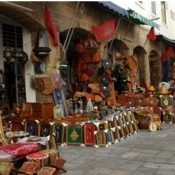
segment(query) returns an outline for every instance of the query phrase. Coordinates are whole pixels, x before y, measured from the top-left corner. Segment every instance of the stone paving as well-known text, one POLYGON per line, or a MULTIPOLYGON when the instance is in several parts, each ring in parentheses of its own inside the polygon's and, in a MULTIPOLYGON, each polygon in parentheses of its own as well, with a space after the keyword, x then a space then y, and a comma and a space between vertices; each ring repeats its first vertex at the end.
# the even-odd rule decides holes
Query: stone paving
POLYGON ((85 147, 70 145, 59 148, 61 157, 66 160, 65 168, 68 172, 63 174, 68 175, 175 175, 175 124, 165 124, 162 130, 155 132, 150 132, 146 130, 139 130, 139 134, 135 134, 124 140, 118 143, 113 144, 108 147, 102 147, 98 148, 92 147, 85 147))

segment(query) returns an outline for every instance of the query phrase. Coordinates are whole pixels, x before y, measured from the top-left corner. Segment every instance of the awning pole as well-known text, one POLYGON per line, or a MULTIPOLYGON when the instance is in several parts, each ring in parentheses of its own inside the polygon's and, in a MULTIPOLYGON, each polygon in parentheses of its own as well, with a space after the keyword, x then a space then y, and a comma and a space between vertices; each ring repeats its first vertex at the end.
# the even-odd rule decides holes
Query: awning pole
MULTIPOLYGON (((115 30, 114 34, 116 33, 119 27, 120 23, 122 19, 121 17, 120 17, 116 27, 115 30)), ((109 49, 109 52, 111 48, 114 41, 115 34, 112 39, 109 49)))
POLYGON ((78 0, 75 11, 71 25, 69 27, 68 34, 67 32, 66 38, 64 42, 63 49, 64 51, 62 56, 63 58, 61 59, 64 59, 64 57, 66 53, 65 48, 67 47, 66 44, 68 44, 67 41, 70 36, 69 35, 72 29, 72 26, 74 26, 75 21, 78 8, 79 4, 79 2, 78 0))

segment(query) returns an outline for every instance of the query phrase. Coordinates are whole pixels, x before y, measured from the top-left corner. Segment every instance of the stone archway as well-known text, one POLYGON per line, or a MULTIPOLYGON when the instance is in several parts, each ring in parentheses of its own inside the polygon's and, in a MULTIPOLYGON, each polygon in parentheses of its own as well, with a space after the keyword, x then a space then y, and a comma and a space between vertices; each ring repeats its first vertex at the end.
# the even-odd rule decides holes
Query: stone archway
POLYGON ((113 59, 113 68, 115 67, 116 63, 115 56, 116 52, 119 52, 120 53, 122 57, 124 57, 128 58, 129 54, 129 49, 127 45, 122 41, 117 39, 115 39, 113 40, 108 43, 108 47, 109 51, 112 55, 113 59))
POLYGON ((147 74, 147 70, 149 65, 148 64, 146 58, 146 53, 145 49, 141 46, 136 46, 133 50, 133 57, 134 55, 137 60, 138 64, 138 78, 137 80, 138 84, 142 85, 140 86, 145 86, 145 84, 147 85, 149 84, 149 80, 147 74))
POLYGON ((122 55, 127 56, 129 55, 127 55, 129 50, 129 49, 127 45, 122 41, 118 39, 115 39, 111 41, 108 43, 108 47, 109 49, 111 46, 111 51, 115 50, 116 51, 121 53, 122 55))
POLYGON ((159 82, 160 82, 162 77, 161 74, 161 64, 160 57, 159 53, 155 50, 151 50, 151 51, 149 55, 149 59, 150 75, 150 84, 156 87, 158 86, 159 82))

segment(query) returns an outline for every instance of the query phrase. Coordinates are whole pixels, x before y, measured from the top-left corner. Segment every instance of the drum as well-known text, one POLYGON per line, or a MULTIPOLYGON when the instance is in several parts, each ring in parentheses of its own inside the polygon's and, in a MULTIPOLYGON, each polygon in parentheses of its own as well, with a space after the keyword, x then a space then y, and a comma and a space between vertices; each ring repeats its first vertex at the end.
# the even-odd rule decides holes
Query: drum
POLYGON ((37 162, 39 167, 39 169, 47 165, 48 163, 48 154, 47 153, 35 152, 37 153, 33 153, 26 156, 27 160, 30 161, 37 162))
POLYGON ((46 149, 39 152, 48 154, 48 163, 49 165, 53 164, 56 160, 57 159, 59 158, 58 150, 54 149, 46 149))

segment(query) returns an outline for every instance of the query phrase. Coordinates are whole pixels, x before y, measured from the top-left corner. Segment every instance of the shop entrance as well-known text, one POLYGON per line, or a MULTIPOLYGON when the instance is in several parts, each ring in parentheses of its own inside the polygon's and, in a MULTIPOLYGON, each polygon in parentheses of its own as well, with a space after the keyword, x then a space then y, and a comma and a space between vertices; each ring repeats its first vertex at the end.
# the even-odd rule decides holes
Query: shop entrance
POLYGON ((15 75, 15 62, 4 62, 4 76, 6 91, 6 98, 8 102, 10 110, 14 109, 13 108, 13 106, 16 102, 16 88, 15 84, 16 86, 15 75))
MULTIPOLYGON (((71 96, 73 95, 72 93, 79 88, 81 89, 81 85, 83 84, 79 83, 77 85, 77 76, 75 76, 75 71, 79 69, 76 69, 76 66, 79 65, 81 59, 80 56, 82 54, 77 53, 75 48, 77 43, 85 41, 90 35, 90 33, 86 30, 81 28, 77 28, 71 29, 73 28, 69 29, 68 29, 60 33, 60 40, 62 44, 63 46, 64 44, 64 51, 63 49, 64 54, 62 56, 60 64, 60 72, 63 79, 66 83, 68 85, 70 85, 71 83, 73 89, 71 91, 69 95, 71 96), (70 35, 70 34, 72 30, 72 35, 70 35)), ((81 46, 79 49, 81 50, 81 46)))
POLYGON ((140 86, 145 87, 146 83, 147 85, 146 79, 147 81, 146 76, 146 67, 147 69, 146 62, 146 53, 145 49, 141 46, 136 46, 138 47, 135 47, 133 51, 133 55, 136 57, 138 64, 139 68, 138 66, 138 74, 139 72, 137 80, 138 84, 140 84, 140 86))
POLYGON ((156 50, 152 50, 149 55, 149 59, 150 75, 150 84, 156 87, 158 87, 159 82, 160 82, 162 77, 161 72, 161 63, 160 56, 156 50))

